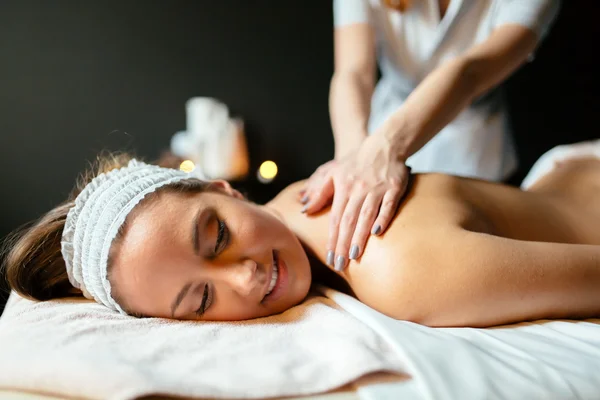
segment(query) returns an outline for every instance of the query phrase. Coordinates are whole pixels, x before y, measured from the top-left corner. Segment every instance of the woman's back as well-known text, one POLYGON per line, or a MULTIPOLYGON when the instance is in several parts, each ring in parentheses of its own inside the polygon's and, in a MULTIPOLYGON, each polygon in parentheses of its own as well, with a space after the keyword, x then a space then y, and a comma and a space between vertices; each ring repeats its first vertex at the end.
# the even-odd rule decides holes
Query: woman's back
POLYGON ((487 221, 491 234, 513 239, 532 241, 600 245, 600 232, 597 228, 600 221, 600 203, 597 199, 600 195, 600 159, 578 159, 566 162, 551 173, 541 179, 526 192, 512 187, 465 179, 460 179, 461 190, 457 200, 472 204, 477 210, 477 219, 487 221))
MULTIPOLYGON (((446 272, 436 262, 445 255, 435 254, 452 243, 464 243, 457 239, 472 231, 480 236, 512 239, 516 241, 545 242, 600 245, 600 233, 597 228, 600 221, 600 203, 595 201, 600 193, 600 161, 583 159, 569 162, 545 177, 527 191, 508 186, 439 174, 427 174, 415 175, 412 184, 391 225, 383 236, 370 238, 361 259, 351 262, 346 270, 340 274, 360 300, 388 314, 384 309, 397 307, 394 297, 407 280, 421 281, 414 276, 435 274, 442 281, 446 272), (415 259, 422 260, 415 265, 415 259)), ((324 265, 329 221, 327 210, 314 217, 307 217, 299 212, 295 200, 300 185, 294 183, 269 204, 281 213, 291 228, 324 265)), ((463 252, 471 259, 486 259, 489 248, 473 246, 463 252)), ((401 306, 411 308, 410 303, 401 306)))
MULTIPOLYGON (((600 231, 597 227, 600 220, 600 160, 592 159, 571 160, 543 179, 526 192, 514 187, 473 179, 463 178, 440 174, 419 174, 413 176, 413 182, 399 208, 399 212, 383 237, 371 237, 359 264, 368 263, 372 253, 399 249, 402 243, 415 232, 442 226, 456 226, 472 231, 500 236, 513 239, 549 242, 591 244, 600 244, 600 231)), ((326 243, 328 228, 328 209, 312 218, 296 212, 297 205, 295 198, 302 182, 298 182, 285 189, 270 204, 278 209, 303 241, 324 261, 323 249, 326 243)))

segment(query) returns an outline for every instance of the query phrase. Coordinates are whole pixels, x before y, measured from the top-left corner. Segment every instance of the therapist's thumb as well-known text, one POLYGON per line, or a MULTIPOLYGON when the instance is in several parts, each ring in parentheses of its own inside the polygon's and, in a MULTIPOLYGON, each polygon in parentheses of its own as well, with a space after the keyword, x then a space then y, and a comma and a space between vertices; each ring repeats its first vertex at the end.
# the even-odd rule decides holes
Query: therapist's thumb
POLYGON ((309 200, 307 204, 303 207, 301 212, 308 214, 312 214, 321 211, 325 207, 331 203, 333 197, 334 191, 333 178, 329 178, 322 181, 322 184, 316 186, 311 189, 309 196, 309 200))

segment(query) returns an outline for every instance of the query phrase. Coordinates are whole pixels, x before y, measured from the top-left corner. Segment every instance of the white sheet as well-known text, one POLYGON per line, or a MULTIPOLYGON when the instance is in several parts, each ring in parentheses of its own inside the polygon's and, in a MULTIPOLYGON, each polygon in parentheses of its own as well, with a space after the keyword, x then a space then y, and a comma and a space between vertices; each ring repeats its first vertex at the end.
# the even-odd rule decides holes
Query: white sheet
POLYGON ((539 321, 485 329, 465 328, 430 328, 404 321, 394 320, 370 308, 351 297, 327 288, 321 288, 322 292, 345 310, 371 327, 389 342, 413 379, 405 382, 367 386, 358 390, 361 399, 369 400, 402 399, 600 399, 600 320, 596 319, 584 321, 539 321))

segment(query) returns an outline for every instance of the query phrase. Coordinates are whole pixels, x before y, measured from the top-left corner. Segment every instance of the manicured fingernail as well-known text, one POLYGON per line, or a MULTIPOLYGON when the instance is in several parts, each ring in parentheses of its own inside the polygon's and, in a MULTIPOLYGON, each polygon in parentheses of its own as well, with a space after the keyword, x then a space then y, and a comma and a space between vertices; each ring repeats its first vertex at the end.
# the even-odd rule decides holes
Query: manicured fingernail
POLYGON ((308 205, 306 205, 301 209, 301 213, 305 213, 307 211, 308 207, 308 205))
POLYGON ((381 231, 381 226, 379 225, 377 225, 372 229, 371 234, 374 235, 378 235, 381 231))
POLYGON ((308 203, 309 199, 310 198, 306 195, 301 199, 301 203, 304 204, 308 203))
POLYGON ((327 265, 332 266, 333 266, 334 262, 334 252, 330 250, 330 251, 327 252, 326 261, 327 265))
POLYGON ((345 258, 343 256, 339 255, 338 255, 335 262, 335 270, 340 271, 342 271, 344 267, 345 262, 345 258))
POLYGON ((359 250, 359 248, 357 245, 353 245, 351 249, 349 257, 350 259, 354 260, 357 258, 359 250))

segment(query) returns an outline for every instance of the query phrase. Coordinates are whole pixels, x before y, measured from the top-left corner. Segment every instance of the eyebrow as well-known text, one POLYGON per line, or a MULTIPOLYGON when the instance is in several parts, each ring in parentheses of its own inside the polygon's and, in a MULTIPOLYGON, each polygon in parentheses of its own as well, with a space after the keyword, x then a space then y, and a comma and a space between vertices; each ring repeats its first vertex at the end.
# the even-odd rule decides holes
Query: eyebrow
POLYGON ((180 304, 188 292, 192 285, 191 281, 190 283, 188 283, 182 288, 173 302, 171 306, 171 317, 174 318, 174 315, 177 308, 180 304))

